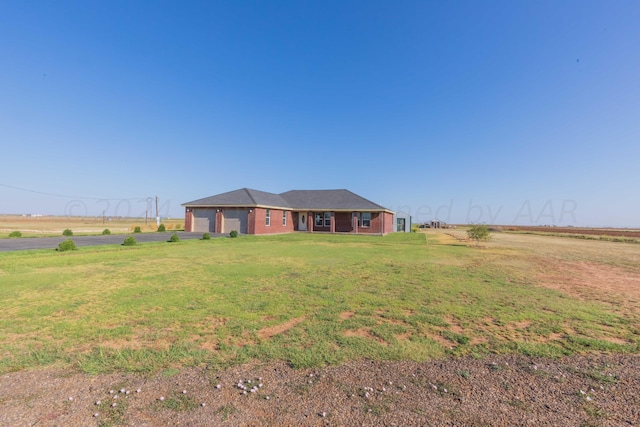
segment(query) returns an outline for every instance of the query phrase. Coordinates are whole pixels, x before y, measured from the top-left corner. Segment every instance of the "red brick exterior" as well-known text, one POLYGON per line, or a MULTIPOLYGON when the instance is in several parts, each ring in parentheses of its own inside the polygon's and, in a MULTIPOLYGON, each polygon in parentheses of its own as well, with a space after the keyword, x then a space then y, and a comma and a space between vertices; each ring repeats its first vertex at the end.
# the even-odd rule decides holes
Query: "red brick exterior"
POLYGON ((254 208, 249 214, 248 227, 247 234, 264 234, 285 233, 294 232, 294 225, 293 216, 291 211, 286 211, 286 225, 283 225, 283 210, 275 209, 269 209, 270 213, 270 225, 266 226, 266 208, 254 208))
MULTIPOLYGON (((307 215, 307 232, 351 233, 370 234, 387 234, 393 232, 393 214, 389 212, 371 212, 371 225, 367 227, 358 226, 354 212, 331 212, 331 222, 329 227, 315 225, 315 212, 309 211, 307 215)), ((286 226, 282 222, 283 209, 270 209, 270 225, 266 226, 266 208, 257 208, 248 208, 247 229, 247 234, 265 234, 288 233, 298 229, 298 213, 286 210, 286 226)), ((194 217, 192 208, 185 208, 185 231, 192 232, 194 227, 194 217)), ((217 208, 215 218, 215 228, 216 232, 222 231, 223 214, 222 209, 217 208)))
POLYGON ((216 209, 215 222, 215 228, 216 232, 221 233, 222 231, 223 214, 222 209, 216 209))
POLYGON ((353 212, 335 212, 335 232, 353 232, 352 226, 352 222, 353 212))
POLYGON ((185 211, 185 231, 190 232, 194 231, 193 230, 193 213, 190 208, 186 208, 185 211))

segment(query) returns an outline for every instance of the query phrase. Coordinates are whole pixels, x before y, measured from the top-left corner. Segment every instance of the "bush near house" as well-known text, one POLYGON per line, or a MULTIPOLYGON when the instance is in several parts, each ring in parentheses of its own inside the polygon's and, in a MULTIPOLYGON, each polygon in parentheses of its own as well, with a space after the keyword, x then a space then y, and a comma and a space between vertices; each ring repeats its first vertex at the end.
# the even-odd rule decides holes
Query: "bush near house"
POLYGON ((137 241, 136 240, 133 236, 126 237, 123 243, 123 246, 131 246, 136 245, 137 241))
POLYGON ((232 230, 229 235, 230 235, 231 238, 236 238, 238 236, 238 232, 236 230, 232 230))
POLYGON ((180 239, 177 233, 173 233, 170 238, 169 241, 170 242, 178 242, 180 239))
POLYGON ((210 233, 204 233, 202 237, 202 240, 210 240, 211 238, 211 237, 210 233))
POLYGON ((57 250, 62 252, 63 251, 75 250, 77 249, 75 244, 73 240, 69 239, 67 239, 59 244, 57 250))

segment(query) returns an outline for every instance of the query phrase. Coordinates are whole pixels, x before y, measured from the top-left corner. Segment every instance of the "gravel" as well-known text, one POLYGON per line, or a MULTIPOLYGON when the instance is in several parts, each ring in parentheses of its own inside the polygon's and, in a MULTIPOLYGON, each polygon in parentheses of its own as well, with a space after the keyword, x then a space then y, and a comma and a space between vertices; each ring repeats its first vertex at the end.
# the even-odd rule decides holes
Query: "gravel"
POLYGON ((186 368, 170 378, 159 374, 149 377, 132 374, 109 374, 94 376, 55 369, 35 369, 6 374, 0 377, 0 426, 93 426, 102 425, 151 426, 209 426, 213 425, 246 426, 319 426, 332 425, 385 426, 558 426, 630 426, 640 424, 640 355, 604 355, 574 356, 561 359, 549 359, 521 356, 489 356, 482 359, 466 358, 413 362, 352 361, 341 366, 296 371, 284 363, 243 365, 219 371, 205 367, 186 368), (117 406, 112 407, 114 395, 118 395, 117 406))

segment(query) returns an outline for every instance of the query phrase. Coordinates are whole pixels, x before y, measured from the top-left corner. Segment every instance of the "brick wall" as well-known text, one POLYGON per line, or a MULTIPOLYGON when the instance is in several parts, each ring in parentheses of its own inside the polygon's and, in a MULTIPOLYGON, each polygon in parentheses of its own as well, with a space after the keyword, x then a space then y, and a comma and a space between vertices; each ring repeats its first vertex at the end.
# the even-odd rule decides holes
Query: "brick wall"
POLYGON ((185 211, 185 231, 190 232, 194 231, 193 230, 193 212, 189 209, 191 208, 186 208, 185 211))
POLYGON ((335 232, 352 232, 352 222, 353 212, 335 212, 335 232))
POLYGON ((266 226, 266 213, 267 209, 263 208, 255 208, 252 213, 249 214, 249 223, 253 222, 253 226, 251 229, 248 225, 248 234, 264 234, 283 233, 294 232, 294 225, 293 216, 291 211, 286 211, 286 225, 283 226, 283 210, 274 209, 270 209, 270 226, 266 226))

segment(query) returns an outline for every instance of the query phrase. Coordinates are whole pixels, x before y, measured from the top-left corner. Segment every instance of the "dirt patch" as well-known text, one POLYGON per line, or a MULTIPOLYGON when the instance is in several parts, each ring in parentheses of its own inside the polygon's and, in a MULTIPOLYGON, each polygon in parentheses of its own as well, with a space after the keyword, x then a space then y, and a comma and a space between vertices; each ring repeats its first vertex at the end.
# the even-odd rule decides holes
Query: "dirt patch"
POLYGON ((464 333, 464 329, 455 319, 451 317, 446 317, 445 320, 450 326, 449 325, 449 330, 454 333, 463 335, 464 333))
POLYGON ((387 347, 388 343, 379 337, 372 334, 368 328, 361 328, 356 330, 347 330, 342 334, 346 337, 357 337, 370 339, 375 341, 387 347))
POLYGON ((258 333, 258 337, 262 339, 267 339, 279 334, 283 333, 296 326, 306 319, 304 316, 296 318, 293 318, 284 323, 261 329, 258 333))
POLYGON ((581 261, 582 262, 552 261, 546 258, 537 275, 538 281, 542 286, 554 289, 583 300, 594 300, 614 304, 626 304, 637 307, 640 303, 640 274, 626 270, 622 268, 605 264, 581 261))
POLYGON ((568 426, 591 425, 615 426, 640 424, 640 355, 591 355, 549 360, 522 356, 488 356, 484 359, 466 358, 417 362, 354 361, 335 367, 294 370, 284 363, 251 364, 220 370, 213 370, 202 367, 184 369, 169 376, 161 374, 146 377, 134 374, 88 375, 53 369, 21 371, 0 376, 0 424, 10 426, 62 426, 121 425, 147 427, 168 425, 209 426, 325 426, 329 425, 478 426, 568 426), (255 386, 257 391, 245 393, 238 385, 240 380, 248 390, 255 386), (181 407, 176 402, 188 403, 181 407))
POLYGON ((441 335, 435 333, 423 332, 421 334, 432 340, 445 347, 446 348, 453 348, 458 344, 448 340, 441 335))
POLYGON ((525 321, 520 321, 515 323, 515 328, 523 330, 529 328, 532 324, 532 322, 528 320, 523 320, 525 321))
POLYGON ((346 311, 341 313, 340 312, 339 319, 343 321, 352 318, 355 314, 355 313, 350 311, 346 311))
POLYGON ((409 333, 401 333, 403 334, 394 335, 395 338, 399 341, 405 341, 410 339, 412 335, 409 333))
POLYGON ((208 351, 213 352, 218 351, 219 343, 216 341, 202 341, 204 342, 200 342, 198 346, 202 349, 208 351))

